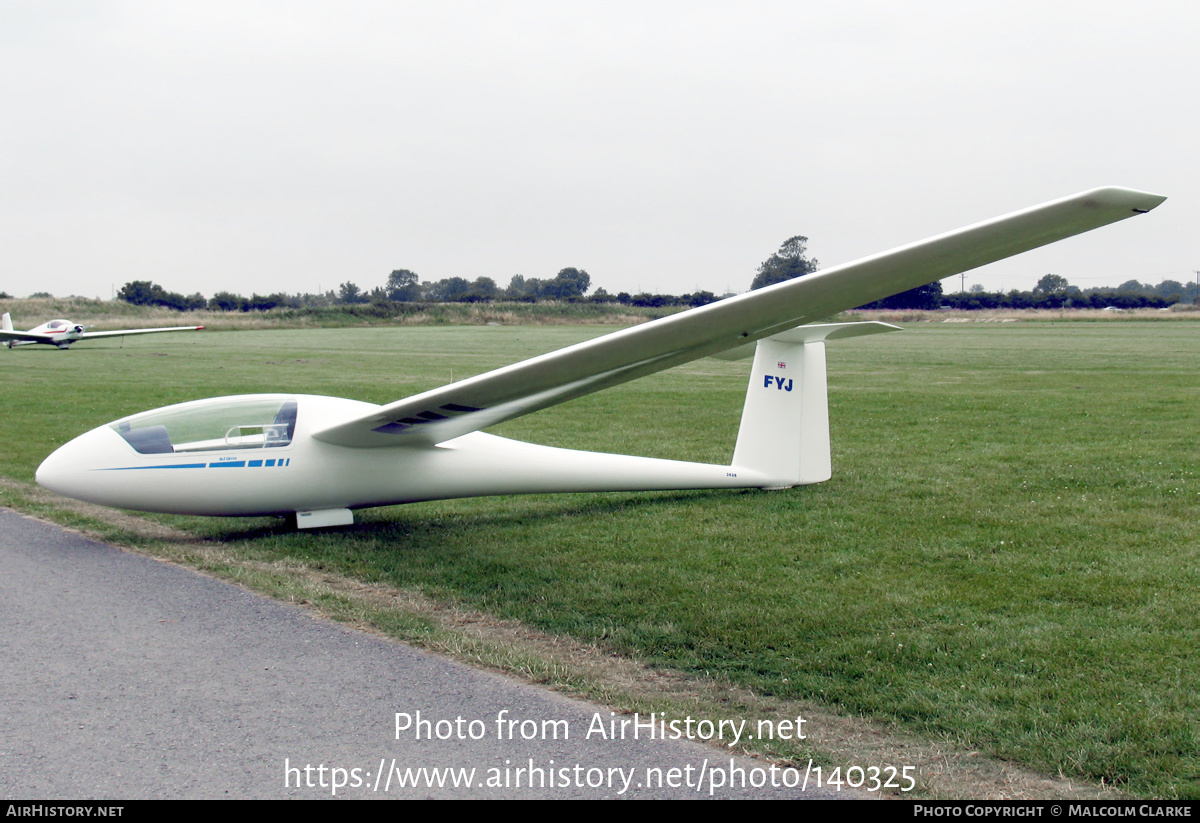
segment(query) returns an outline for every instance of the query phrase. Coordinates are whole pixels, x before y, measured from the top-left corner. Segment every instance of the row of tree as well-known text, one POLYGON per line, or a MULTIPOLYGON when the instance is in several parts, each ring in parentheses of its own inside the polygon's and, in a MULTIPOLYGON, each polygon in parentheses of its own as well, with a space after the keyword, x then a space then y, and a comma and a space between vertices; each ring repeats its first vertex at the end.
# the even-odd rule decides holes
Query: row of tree
MULTIPOLYGON (((1066 278, 1056 274, 1046 274, 1031 291, 988 292, 978 283, 968 293, 944 294, 941 282, 936 282, 865 305, 864 309, 917 309, 932 310, 942 308, 964 309, 1089 308, 1162 308, 1178 303, 1200 303, 1200 287, 1195 283, 1184 284, 1167 278, 1157 285, 1143 284, 1135 280, 1127 281, 1116 288, 1096 288, 1082 289, 1070 285, 1066 278)), ((760 266, 751 287, 755 289, 809 274, 818 270, 818 260, 808 258, 806 248, 808 240, 805 236, 795 236, 784 242, 778 251, 760 266)))
MULTIPOLYGON (((188 296, 170 292, 149 281, 132 281, 123 287, 117 297, 135 304, 159 305, 184 311, 202 308, 226 311, 260 311, 278 307, 311 308, 374 303, 524 301, 584 301, 655 307, 704 305, 718 299, 713 293, 702 291, 686 295, 609 293, 600 287, 587 296, 592 277, 582 269, 567 267, 550 280, 514 275, 505 289, 489 277, 480 277, 471 282, 458 276, 423 283, 415 272, 404 268, 392 271, 383 285, 367 291, 348 281, 323 294, 252 294, 249 298, 223 291, 206 300, 200 293, 188 296)), ((968 292, 945 294, 939 281, 860 307, 870 309, 915 309, 932 310, 944 307, 960 309, 1106 307, 1122 308, 1163 307, 1179 302, 1200 302, 1197 286, 1167 279, 1155 287, 1130 280, 1115 289, 1099 288, 1081 290, 1059 275, 1047 274, 1031 291, 987 292, 978 284, 968 292)), ((750 287, 754 290, 817 272, 819 263, 807 255, 807 237, 797 235, 783 242, 778 251, 760 265, 750 287)))
POLYGON ((338 297, 344 302, 362 302, 382 298, 398 302, 472 302, 501 299, 516 300, 569 300, 582 298, 590 288, 591 278, 586 271, 569 266, 559 271, 555 278, 547 280, 514 275, 506 289, 501 289, 491 277, 480 277, 472 282, 458 276, 422 284, 415 273, 406 269, 393 270, 382 288, 377 288, 369 294, 357 294, 357 287, 350 283, 343 283, 338 297), (345 299, 348 293, 357 295, 357 299, 345 299))
POLYGON ((498 300, 580 300, 590 288, 591 277, 585 270, 569 267, 560 270, 555 278, 546 280, 514 275, 506 289, 501 289, 491 277, 480 277, 472 282, 458 276, 422 283, 418 275, 407 269, 394 270, 383 285, 366 292, 351 281, 343 282, 336 292, 331 290, 322 294, 296 294, 276 293, 264 296, 253 293, 249 298, 226 291, 219 292, 209 299, 198 293, 188 296, 169 291, 150 281, 133 281, 125 284, 116 297, 137 305, 155 305, 185 311, 205 308, 224 311, 259 311, 279 307, 302 308, 323 308, 336 305, 353 305, 384 301, 399 302, 474 302, 498 300))
POLYGON ((1200 291, 1195 283, 1184 284, 1174 280, 1164 280, 1157 285, 1144 284, 1134 280, 1127 281, 1116 288, 1104 287, 1083 289, 1070 285, 1066 278, 1055 274, 1047 274, 1040 279, 1032 291, 987 292, 977 283, 968 291, 942 296, 941 305, 949 308, 962 309, 1086 308, 1105 309, 1165 308, 1178 303, 1200 303, 1200 291))
POLYGON ((134 304, 159 306, 185 311, 207 308, 216 311, 264 311, 277 308, 316 309, 343 306, 387 305, 400 303, 487 302, 498 300, 529 302, 551 300, 580 303, 611 303, 643 307, 694 307, 714 302, 719 298, 711 292, 704 291, 680 295, 620 292, 614 295, 601 288, 586 296, 571 294, 565 296, 533 286, 523 291, 498 290, 494 292, 472 286, 464 290, 460 284, 442 282, 423 285, 415 295, 403 294, 394 298, 379 288, 365 293, 344 284, 337 292, 329 291, 323 294, 295 293, 252 294, 249 298, 223 291, 206 300, 202 294, 187 296, 166 291, 150 281, 134 281, 126 284, 118 293, 118 298, 134 304))

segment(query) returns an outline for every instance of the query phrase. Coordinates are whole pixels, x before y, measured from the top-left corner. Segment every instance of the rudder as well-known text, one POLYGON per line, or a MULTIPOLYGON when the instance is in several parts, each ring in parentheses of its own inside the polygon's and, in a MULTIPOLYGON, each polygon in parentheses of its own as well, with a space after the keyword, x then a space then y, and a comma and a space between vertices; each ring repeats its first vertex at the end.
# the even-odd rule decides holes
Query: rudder
POLYGON ((754 362, 731 466, 763 473, 773 480, 763 487, 773 489, 827 481, 831 476, 831 468, 825 340, 899 330, 895 325, 868 322, 802 326, 758 341, 755 345, 754 362))

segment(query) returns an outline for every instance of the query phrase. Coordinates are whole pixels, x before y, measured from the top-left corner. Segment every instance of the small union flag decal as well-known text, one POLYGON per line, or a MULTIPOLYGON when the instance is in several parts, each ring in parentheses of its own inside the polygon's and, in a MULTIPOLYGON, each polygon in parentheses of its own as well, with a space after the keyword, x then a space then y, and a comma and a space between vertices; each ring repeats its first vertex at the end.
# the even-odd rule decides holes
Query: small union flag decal
POLYGON ((781 369, 786 369, 787 365, 785 361, 780 361, 777 363, 777 367, 781 369))

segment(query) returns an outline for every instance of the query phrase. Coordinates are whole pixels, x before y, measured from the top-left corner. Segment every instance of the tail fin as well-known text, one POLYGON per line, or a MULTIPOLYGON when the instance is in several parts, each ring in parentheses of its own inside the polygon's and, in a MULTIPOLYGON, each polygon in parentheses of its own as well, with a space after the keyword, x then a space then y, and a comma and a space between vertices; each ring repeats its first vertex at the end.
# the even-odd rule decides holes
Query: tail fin
POLYGON ((766 488, 782 488, 825 481, 831 477, 830 445, 825 350, 825 340, 900 330, 897 326, 875 322, 801 326, 758 341, 755 345, 754 362, 735 449, 732 466, 764 473, 776 481, 766 488))
POLYGON ((7 331, 13 331, 14 329, 11 319, 10 313, 5 312, 0 320, 0 330, 7 331))

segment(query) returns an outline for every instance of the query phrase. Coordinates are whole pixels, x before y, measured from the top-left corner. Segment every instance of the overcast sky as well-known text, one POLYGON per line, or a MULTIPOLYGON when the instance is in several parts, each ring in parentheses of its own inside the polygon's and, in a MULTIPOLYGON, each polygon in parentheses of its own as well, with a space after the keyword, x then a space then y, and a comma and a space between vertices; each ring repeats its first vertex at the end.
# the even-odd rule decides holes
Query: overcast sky
POLYGON ((1050 271, 1081 287, 1193 279, 1199 266, 1200 176, 1197 172, 1200 5, 1182 2, 747 2, 539 2, 219 0, 0 0, 0 256, 0 291, 108 297, 127 280, 153 280, 171 291, 259 293, 329 290, 348 280, 368 290, 402 267, 428 280, 490 276, 503 288, 514 274, 548 279, 568 265, 586 269, 609 292, 743 291, 760 263, 793 234, 809 236, 809 251, 825 267, 1095 186, 1120 185, 1170 196, 1156 212, 968 274, 965 285, 1028 289, 1050 271))

